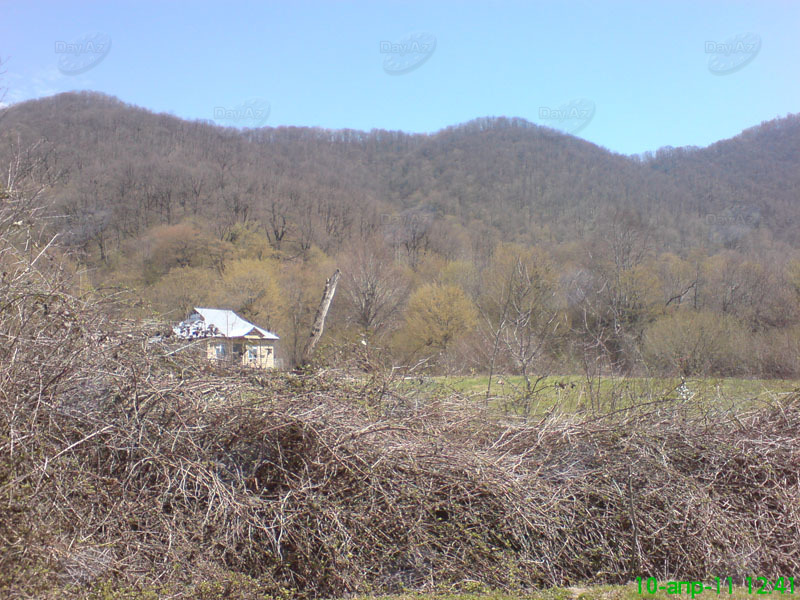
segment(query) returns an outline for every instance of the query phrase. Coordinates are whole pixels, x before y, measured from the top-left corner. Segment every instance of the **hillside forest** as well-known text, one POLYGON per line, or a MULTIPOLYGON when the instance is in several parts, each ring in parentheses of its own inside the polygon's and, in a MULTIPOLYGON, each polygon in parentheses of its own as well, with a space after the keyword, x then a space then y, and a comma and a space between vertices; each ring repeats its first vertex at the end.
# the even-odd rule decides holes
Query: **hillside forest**
POLYGON ((297 364, 326 278, 338 267, 342 274, 317 360, 372 369, 401 366, 420 373, 514 373, 525 377, 582 372, 683 376, 800 377, 800 114, 767 122, 705 148, 664 148, 637 156, 618 155, 582 140, 516 118, 482 118, 432 134, 284 127, 241 130, 149 112, 99 93, 68 93, 14 105, 0 112, 0 158, 46 205, 40 217, 66 256, 81 294, 110 290, 126 300, 127 317, 154 317, 177 323, 196 305, 229 308, 281 337, 279 356, 286 369, 297 364))

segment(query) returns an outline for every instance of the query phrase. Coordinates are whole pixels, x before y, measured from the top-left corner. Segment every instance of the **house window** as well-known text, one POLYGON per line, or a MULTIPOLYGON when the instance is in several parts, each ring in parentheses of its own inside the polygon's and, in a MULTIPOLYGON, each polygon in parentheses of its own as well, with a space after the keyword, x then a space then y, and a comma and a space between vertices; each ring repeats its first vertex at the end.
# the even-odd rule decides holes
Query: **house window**
POLYGON ((216 359, 220 360, 225 358, 227 354, 226 344, 220 343, 215 345, 215 355, 216 359))
POLYGON ((247 346, 247 360, 250 362, 256 362, 258 359, 258 346, 247 346))

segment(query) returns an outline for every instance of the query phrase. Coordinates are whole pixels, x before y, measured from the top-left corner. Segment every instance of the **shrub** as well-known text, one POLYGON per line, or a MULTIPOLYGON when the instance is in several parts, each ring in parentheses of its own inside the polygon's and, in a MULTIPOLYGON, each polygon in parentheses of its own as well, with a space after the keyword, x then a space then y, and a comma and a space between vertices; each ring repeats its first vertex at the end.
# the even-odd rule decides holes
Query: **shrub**
POLYGON ((741 324, 733 318, 719 315, 711 312, 682 310, 664 316, 655 321, 645 332, 644 351, 644 360, 651 369, 664 374, 699 375, 734 375, 747 372, 751 358, 742 350, 747 337, 741 324))

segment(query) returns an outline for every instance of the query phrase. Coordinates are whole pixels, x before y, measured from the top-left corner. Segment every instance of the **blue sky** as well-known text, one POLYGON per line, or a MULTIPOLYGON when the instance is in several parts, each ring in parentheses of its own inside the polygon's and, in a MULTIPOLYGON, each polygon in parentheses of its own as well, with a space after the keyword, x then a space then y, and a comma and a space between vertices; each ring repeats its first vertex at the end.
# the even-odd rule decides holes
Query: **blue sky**
POLYGON ((6 104, 76 89, 103 91, 133 104, 191 119, 208 119, 229 125, 267 124, 428 132, 483 116, 515 116, 562 129, 617 152, 636 153, 665 146, 706 145, 766 120, 800 111, 800 2, 763 0, 754 2, 693 1, 567 2, 302 2, 175 2, 39 1, 0 2, 0 55, 5 61, 6 104))

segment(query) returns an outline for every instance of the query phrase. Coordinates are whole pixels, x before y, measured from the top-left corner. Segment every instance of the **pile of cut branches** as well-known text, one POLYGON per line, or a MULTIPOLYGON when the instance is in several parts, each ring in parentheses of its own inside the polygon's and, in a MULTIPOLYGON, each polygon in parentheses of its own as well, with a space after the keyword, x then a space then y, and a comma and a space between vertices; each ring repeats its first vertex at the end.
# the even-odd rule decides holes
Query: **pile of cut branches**
POLYGON ((472 579, 501 589, 581 582, 625 582, 639 574, 686 578, 792 573, 800 566, 797 541, 800 530, 800 398, 744 414, 723 413, 689 416, 674 404, 585 422, 551 417, 530 425, 502 425, 459 401, 441 400, 413 407, 352 381, 311 376, 207 374, 140 351, 142 340, 128 340, 68 373, 43 396, 30 381, 3 396, 0 412, 0 531, 5 549, 0 564, 8 590, 21 590, 31 584, 80 590, 104 580, 144 588, 184 589, 239 573, 263 592, 295 591, 311 597, 453 585, 472 579), (50 576, 31 580, 30 573, 43 571, 50 576))

